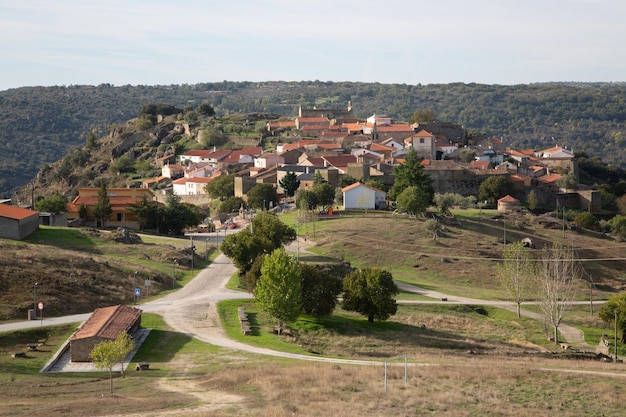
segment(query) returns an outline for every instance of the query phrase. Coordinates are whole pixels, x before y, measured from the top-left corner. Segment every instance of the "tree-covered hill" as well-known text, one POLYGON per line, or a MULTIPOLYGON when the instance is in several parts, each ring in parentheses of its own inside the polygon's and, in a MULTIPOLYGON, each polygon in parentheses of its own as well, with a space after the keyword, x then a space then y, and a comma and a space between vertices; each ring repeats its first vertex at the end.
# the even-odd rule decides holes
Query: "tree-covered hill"
POLYGON ((217 115, 260 112, 295 116, 299 107, 340 108, 351 102, 356 116, 364 118, 374 113, 385 113, 397 121, 407 121, 416 109, 431 109, 439 120, 462 124, 466 129, 480 131, 488 135, 503 137, 510 146, 533 148, 547 147, 557 144, 601 158, 611 164, 626 167, 626 83, 564 83, 519 85, 511 86, 455 83, 451 84, 416 85, 345 82, 223 82, 188 85, 152 86, 113 86, 106 84, 95 86, 29 87, 0 91, 0 195, 8 196, 31 179, 44 164, 56 161, 71 147, 85 145, 87 132, 94 129, 100 137, 111 124, 122 123, 137 115, 140 108, 148 103, 165 103, 182 108, 207 103, 215 108, 217 115))

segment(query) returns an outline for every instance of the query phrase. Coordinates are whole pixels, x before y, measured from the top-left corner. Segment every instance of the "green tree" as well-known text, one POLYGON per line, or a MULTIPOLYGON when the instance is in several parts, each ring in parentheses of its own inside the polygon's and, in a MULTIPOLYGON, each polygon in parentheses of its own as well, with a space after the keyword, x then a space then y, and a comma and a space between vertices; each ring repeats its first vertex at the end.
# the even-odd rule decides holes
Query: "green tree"
POLYGON ((156 229, 157 225, 158 216, 159 216, 157 203, 150 200, 144 195, 139 203, 134 204, 130 206, 130 212, 134 214, 137 222, 139 226, 142 231, 146 229, 156 229))
POLYGON ((42 212, 48 212, 58 214, 67 210, 67 206, 65 200, 60 194, 56 193, 53 195, 36 201, 34 206, 35 210, 42 212))
POLYGON ((599 318, 608 325, 611 324, 616 325, 617 329, 623 333, 620 339, 620 343, 626 343, 626 292, 623 292, 610 297, 602 307, 599 312, 599 318), (614 322, 617 318, 617 323, 614 322))
POLYGON ((302 290, 300 274, 300 266, 296 260, 285 252, 282 247, 275 250, 265 258, 261 271, 261 275, 254 291, 255 299, 260 310, 265 312, 278 321, 278 334, 281 334, 285 323, 297 319, 302 311, 302 290))
POLYGON ((308 190, 304 190, 299 192, 296 201, 296 208, 303 210, 313 210, 318 204, 317 195, 312 191, 308 190))
POLYGON ((513 186, 508 176, 500 175, 492 175, 483 180, 479 187, 478 199, 481 201, 487 201, 489 205, 494 206, 496 205, 498 199, 510 194, 513 192, 513 186))
POLYGON ((316 196, 317 201, 319 205, 331 205, 334 200, 335 193, 335 189, 327 182, 326 182, 316 184, 312 187, 312 191, 316 196))
POLYGON ((257 257, 265 253, 271 252, 274 248, 270 241, 258 235, 252 233, 248 227, 238 233, 227 235, 221 245, 221 249, 224 254, 232 260, 234 265, 238 268, 240 276, 244 276, 251 268, 257 257))
POLYGON ((529 194, 528 195, 528 202, 527 200, 529 210, 533 211, 538 207, 539 201, 537 196, 535 192, 535 190, 531 190, 529 194))
POLYGON ((205 191, 209 194, 211 198, 218 199, 222 201, 227 198, 234 196, 234 185, 235 175, 223 175, 216 178, 205 185, 205 191))
POLYGON ((410 186, 403 190, 397 198, 397 207, 401 210, 414 214, 416 217, 420 214, 426 212, 432 199, 431 195, 423 193, 421 189, 415 186, 410 186))
POLYGON ((459 157, 460 160, 466 163, 468 163, 474 160, 475 160, 477 154, 475 153, 477 152, 470 148, 463 148, 458 151, 459 157))
POLYGON ((394 297, 399 291, 390 272, 377 268, 365 268, 365 269, 353 271, 344 279, 343 288, 343 309, 357 312, 367 317, 368 322, 372 322, 376 319, 381 320, 385 320, 397 312, 397 305, 394 297))
POLYGON ((278 195, 276 189, 272 184, 264 183, 259 183, 250 189, 247 194, 248 198, 248 203, 250 207, 256 208, 267 209, 278 204, 279 200, 278 195))
POLYGON ((433 123, 436 119, 436 114, 433 110, 429 109, 419 109, 415 110, 409 119, 409 124, 418 123, 433 123))
POLYGON ((253 233, 266 239, 270 242, 272 247, 271 251, 291 242, 296 239, 296 231, 291 227, 282 222, 277 215, 269 212, 262 212, 254 216, 251 222, 253 233))
POLYGON ((432 236, 434 241, 436 240, 440 233, 442 228, 441 224, 436 220, 434 219, 428 219, 424 224, 424 229, 428 231, 432 236))
POLYGON ((247 207, 242 197, 235 197, 231 196, 222 201, 218 209, 218 213, 234 213, 239 211, 242 206, 247 207))
POLYGON ((322 175, 320 171, 315 171, 314 178, 314 186, 320 184, 329 182, 322 176, 322 175))
POLYGON ((369 179, 364 182, 364 184, 378 189, 384 191, 388 191, 388 188, 382 180, 378 178, 370 177, 369 179))
POLYGON ((572 173, 568 173, 566 174, 561 176, 556 182, 557 186, 564 189, 576 189, 576 188, 578 184, 576 176, 572 173))
POLYGON ((201 114, 207 116, 211 116, 215 115, 215 111, 213 107, 207 103, 203 103, 198 106, 197 112, 201 114))
POLYGON ((167 196, 165 207, 160 211, 162 216, 160 223, 164 229, 168 231, 168 234, 175 236, 181 235, 186 227, 195 226, 200 223, 200 211, 199 207, 186 203, 181 202, 180 196, 172 194, 167 196))
POLYGON ((623 238, 626 238, 626 217, 622 215, 616 215, 608 221, 609 227, 610 225, 611 232, 623 238))
POLYGON ((112 213, 112 209, 105 182, 101 180, 100 190, 98 191, 97 200, 95 204, 94 203, 93 213, 96 219, 99 223, 101 227, 105 227, 105 221, 110 217, 112 213))
POLYGON ((293 197, 298 189, 300 185, 300 181, 297 176, 294 172, 289 172, 279 181, 279 185, 283 188, 286 197, 293 197))
POLYGON ((537 265, 532 256, 530 249, 524 246, 522 242, 516 242, 506 246, 503 255, 503 263, 497 266, 496 274, 501 285, 507 293, 512 301, 517 305, 517 312, 518 318, 521 317, 521 304, 530 294, 537 275, 537 265))
POLYGON ((600 225, 598 220, 592 213, 588 212, 582 212, 578 214, 574 217, 574 222, 583 228, 590 230, 596 231, 600 231, 600 225))
POLYGON ((422 164, 423 158, 417 154, 414 148, 411 148, 404 159, 406 163, 393 167, 394 183, 388 195, 391 200, 396 200, 401 193, 407 188, 411 186, 417 187, 427 202, 427 206, 431 204, 434 194, 434 190, 432 184, 432 180, 429 175, 425 172, 422 164))
POLYGON ((106 340, 99 343, 94 346, 90 354, 90 356, 96 368, 108 370, 110 379, 110 394, 113 394, 113 369, 116 364, 121 364, 121 372, 123 376, 123 362, 124 360, 134 348, 134 342, 128 333, 122 331, 115 340, 106 340))
POLYGON ((303 312, 318 318, 330 315, 334 310, 337 304, 337 298, 342 290, 342 279, 315 265, 305 263, 301 263, 300 266, 302 284, 302 304, 303 312))
POLYGON ((97 149, 99 145, 98 140, 95 133, 93 129, 89 130, 86 136, 86 148, 91 151, 97 149))
POLYGON ((339 186, 340 188, 344 188, 357 182, 359 182, 360 181, 356 178, 346 174, 347 175, 342 176, 339 181, 339 186))

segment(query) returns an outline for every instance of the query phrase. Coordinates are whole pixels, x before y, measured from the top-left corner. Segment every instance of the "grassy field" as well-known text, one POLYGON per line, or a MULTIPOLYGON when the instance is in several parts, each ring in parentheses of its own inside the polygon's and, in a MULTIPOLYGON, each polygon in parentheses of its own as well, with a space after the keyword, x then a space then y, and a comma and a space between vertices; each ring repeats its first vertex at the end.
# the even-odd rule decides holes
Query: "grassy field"
MULTIPOLYGON (((543 323, 487 306, 433 305, 399 305, 398 313, 386 322, 368 323, 363 317, 337 309, 333 316, 322 319, 301 316, 281 338, 273 332, 273 321, 257 310, 253 300, 230 300, 217 305, 229 337, 252 345, 307 355, 368 360, 370 367, 342 363, 328 364, 261 356, 214 347, 171 329, 157 316, 144 313, 143 326, 154 329, 134 359, 151 363, 149 372, 127 372, 125 379, 115 375, 113 397, 109 396, 107 372, 83 374, 41 374, 37 373, 76 326, 63 326, 0 334, 0 416, 45 416, 294 416, 406 416, 411 415, 500 416, 537 415, 582 416, 621 416, 624 410, 620 394, 626 377, 624 365, 567 358, 547 340, 543 323), (235 310, 245 304, 254 329, 253 336, 242 336, 235 310), (48 344, 25 358, 13 358, 8 354, 44 337, 48 344), (386 393, 383 361, 406 355, 409 361, 406 386, 402 362, 395 362, 389 367, 386 393)), ((560 231, 526 218, 499 218, 496 213, 476 210, 460 213, 435 242, 423 229, 423 221, 409 218, 373 217, 373 213, 353 213, 338 220, 299 221, 293 213, 285 219, 298 227, 299 235, 317 243, 300 259, 317 262, 342 259, 358 267, 378 265, 391 271, 396 279, 449 294, 486 299, 506 299, 495 283, 494 267, 501 254, 505 225, 508 242, 530 235, 538 245, 562 238, 560 231)), ((187 247, 188 240, 145 238, 142 244, 130 247, 113 243, 100 234, 52 229, 36 234, 30 242, 0 242, 5 253, 36 266, 41 276, 53 276, 58 269, 69 278, 72 269, 84 279, 91 270, 113 275, 110 288, 122 287, 136 269, 169 278, 158 284, 161 292, 169 291, 170 257, 187 247), (39 270, 46 260, 59 260, 47 269, 39 270), (36 257, 45 251, 43 261, 36 257)), ((619 261, 584 262, 584 267, 594 273, 595 299, 605 299, 623 288, 625 264, 619 261)), ((623 244, 583 233, 566 232, 565 241, 574 241, 584 259, 602 253, 605 259, 623 253, 623 244)), ((596 344, 603 333, 612 333, 586 305, 572 307, 565 321, 584 329, 588 344, 596 344)), ((178 286, 192 278, 190 268, 181 265, 178 286)), ((588 299, 588 287, 581 281, 578 299, 588 299)), ((401 293, 398 298, 418 300, 425 297, 401 293)), ((62 278, 56 278, 62 291, 70 289, 62 278)), ((25 305, 32 304, 32 292, 27 291, 25 305)), ((5 261, 4 268, 12 268, 12 263, 5 261)))

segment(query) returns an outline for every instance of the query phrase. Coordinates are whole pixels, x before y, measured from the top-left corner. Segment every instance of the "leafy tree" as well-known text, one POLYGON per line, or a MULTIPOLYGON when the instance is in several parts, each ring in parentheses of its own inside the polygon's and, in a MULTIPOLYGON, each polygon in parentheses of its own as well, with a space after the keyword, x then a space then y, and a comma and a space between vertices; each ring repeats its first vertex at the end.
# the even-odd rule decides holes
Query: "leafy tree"
POLYGON ((433 110, 429 109, 419 109, 415 110, 409 119, 409 123, 413 124, 414 123, 433 123, 436 119, 436 114, 433 110))
POLYGON ((431 195, 422 193, 421 189, 415 186, 409 186, 397 197, 397 207, 401 210, 414 214, 416 216, 423 213, 427 210, 432 199, 431 195))
POLYGON ((577 214, 574 220, 578 225, 586 229, 595 231, 599 231, 600 227, 598 219, 590 212, 582 212, 577 214))
POLYGON ((337 304, 337 298, 342 290, 342 279, 314 265, 301 263, 300 266, 302 284, 302 306, 304 313, 317 317, 323 317, 331 314, 334 310, 337 304))
POLYGON ((204 131, 202 138, 203 143, 206 147, 221 146, 225 144, 228 140, 228 138, 223 131, 214 127, 207 127, 204 131))
POLYGON ((522 242, 516 242, 506 246, 503 256, 503 263, 498 265, 496 273, 501 285, 515 304, 517 305, 517 312, 518 318, 521 317, 521 304, 527 297, 530 293, 537 273, 536 262, 532 259, 532 255, 530 249, 524 246, 522 242))
POLYGON ((251 268, 257 257, 265 253, 271 252, 274 248, 270 241, 258 235, 252 233, 248 227, 238 233, 227 235, 221 246, 222 252, 231 259, 239 271, 240 276, 244 276, 251 268))
POLYGON ((200 218, 199 207, 193 205, 188 203, 182 203, 180 196, 172 194, 167 196, 166 205, 161 211, 162 215, 162 219, 160 222, 169 234, 176 236, 181 235, 186 227, 195 226, 200 223, 200 218))
POLYGON ((304 190, 299 192, 296 200, 296 208, 304 210, 313 210, 318 205, 318 201, 317 196, 313 191, 308 190, 304 190))
POLYGON ((397 166, 393 167, 394 184, 389 192, 389 199, 396 200, 401 193, 407 188, 411 186, 417 187, 420 194, 422 194, 427 202, 427 206, 431 204, 434 194, 434 190, 432 184, 432 180, 429 175, 425 172, 422 164, 423 158, 417 154, 414 148, 411 148, 405 158, 405 163, 397 166))
POLYGON ((576 177, 573 173, 567 173, 569 174, 562 175, 556 182, 557 186, 564 189, 574 189, 577 187, 578 183, 576 177))
POLYGON ((272 184, 262 183, 257 184, 248 191, 248 203, 250 207, 257 208, 265 209, 278 204, 279 200, 277 192, 275 188, 272 184))
POLYGON ((239 211, 242 206, 246 207, 246 204, 242 197, 235 197, 231 196, 222 201, 218 209, 219 213, 233 213, 239 211))
POLYGON ((437 220, 433 219, 428 219, 424 224, 424 228, 429 232, 430 232, 433 238, 433 241, 435 241, 439 235, 441 231, 442 227, 440 223, 437 220))
POLYGON ((302 290, 299 263, 281 247, 275 250, 266 257, 261 268, 261 275, 254 291, 259 309, 267 313, 278 321, 278 335, 282 333, 284 323, 296 320, 302 311, 302 290))
POLYGON ((197 111, 201 114, 207 116, 211 116, 215 115, 215 111, 213 107, 207 103, 203 103, 198 106, 198 107, 197 111))
POLYGON ((80 219, 85 220, 87 215, 87 207, 85 204, 81 204, 79 207, 78 211, 79 217, 80 219))
POLYGON ((528 208, 532 211, 533 211, 538 207, 539 201, 537 195, 536 196, 535 190, 531 190, 528 196, 528 208))
POLYGON ((623 238, 626 238, 626 217, 622 215, 616 215, 608 221, 609 227, 610 225, 611 232, 623 238))
POLYGON ((279 182, 279 184, 283 189, 285 193, 286 197, 293 197, 298 189, 300 185, 300 181, 297 176, 294 172, 288 172, 279 182))
POLYGON ((376 319, 381 320, 385 320, 397 312, 397 305, 394 297, 399 291, 390 272, 377 268, 365 268, 365 269, 353 271, 344 279, 343 288, 344 293, 343 298, 343 309, 350 311, 355 311, 367 317, 369 322, 373 322, 376 319))
POLYGON ((384 191, 388 191, 388 188, 382 180, 377 178, 371 177, 369 179, 364 182, 364 184, 378 189, 384 191))
POLYGON ((342 176, 339 181, 339 187, 342 188, 346 187, 360 181, 356 178, 351 176, 346 174, 347 175, 342 176))
POLYGON ((112 215, 112 209, 110 201, 108 197, 106 185, 105 181, 101 181, 100 190, 98 191, 97 200, 95 204, 94 203, 93 213, 96 219, 96 220, 100 222, 101 227, 104 227, 106 218, 107 219, 112 215))
POLYGON ((319 205, 328 205, 332 204, 335 194, 335 190, 327 181, 322 183, 316 184, 312 187, 312 191, 316 196, 317 201, 319 205))
POLYGON ((602 307, 599 312, 599 317, 604 323, 617 325, 618 330, 622 332, 620 343, 626 343, 626 293, 623 292, 610 297, 602 307), (617 318, 617 323, 614 322, 617 318))
POLYGON ((314 186, 319 184, 326 183, 328 182, 322 175, 320 171, 316 171, 314 175, 314 186))
POLYGON ((98 140, 95 133, 93 129, 89 130, 86 136, 86 148, 91 151, 96 149, 99 147, 98 140))
POLYGON ((558 329, 563 319, 564 315, 570 307, 570 302, 573 298, 575 294, 575 283, 578 279, 580 275, 580 271, 574 259, 573 251, 566 248, 556 243, 550 247, 546 247, 543 251, 538 267, 538 283, 539 289, 540 307, 546 322, 553 326, 554 332, 554 338, 555 344, 558 344, 558 329))
POLYGON ((256 287, 257 282, 261 275, 261 268, 267 255, 265 254, 261 254, 256 257, 249 270, 244 274, 243 278, 246 288, 248 292, 253 293, 256 287))
POLYGON ((135 168, 134 164, 132 160, 128 154, 124 154, 118 158, 113 161, 109 166, 109 171, 113 174, 126 173, 130 172, 134 172, 135 168))
POLYGON ((130 212, 134 214, 137 222, 141 230, 150 229, 156 228, 159 214, 158 211, 158 207, 157 203, 150 200, 144 195, 139 203, 130 206, 130 212))
POLYGON ((471 162, 471 161, 475 160, 476 156, 476 151, 470 148, 463 148, 459 150, 459 159, 464 162, 467 163, 471 162))
MULTIPOLYGON (((96 368, 108 370, 110 378, 110 394, 113 394, 113 367, 124 360, 133 349, 135 345, 134 342, 128 333, 122 331, 115 340, 106 340, 99 343, 94 346, 90 354, 96 368)), ((123 363, 121 373, 123 374, 123 363)))
POLYGON ((67 206, 65 200, 60 194, 56 193, 53 195, 36 201, 34 206, 35 210, 43 212, 48 212, 58 214, 67 210, 67 206))
POLYGON ((480 185, 479 188, 478 199, 481 201, 487 201, 491 206, 495 206, 498 199, 510 194, 513 192, 513 185, 508 177, 503 175, 488 176, 480 185))
POLYGON ((234 196, 234 183, 235 175, 223 175, 216 178, 205 185, 205 190, 210 196, 212 198, 218 199, 222 201, 227 198, 234 196))
POLYGON ((253 233, 262 237, 270 242, 273 250, 296 239, 296 231, 291 227, 282 222, 277 215, 269 212, 262 212, 254 216, 251 222, 253 233))

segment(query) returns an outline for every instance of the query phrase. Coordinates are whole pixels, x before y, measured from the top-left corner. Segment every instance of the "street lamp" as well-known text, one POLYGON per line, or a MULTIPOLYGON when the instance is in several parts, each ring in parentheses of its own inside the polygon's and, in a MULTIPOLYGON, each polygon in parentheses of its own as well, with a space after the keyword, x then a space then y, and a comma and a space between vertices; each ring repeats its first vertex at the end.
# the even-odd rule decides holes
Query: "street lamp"
POLYGON ((176 259, 174 259, 173 264, 173 268, 172 285, 172 289, 176 288, 175 287, 176 273, 176 267, 178 264, 178 260, 176 259))
POLYGON ((34 308, 33 313, 34 311, 34 315, 33 319, 36 320, 37 312, 37 300, 36 291, 38 284, 38 282, 37 281, 34 285, 34 291, 33 289, 34 295, 34 308))

